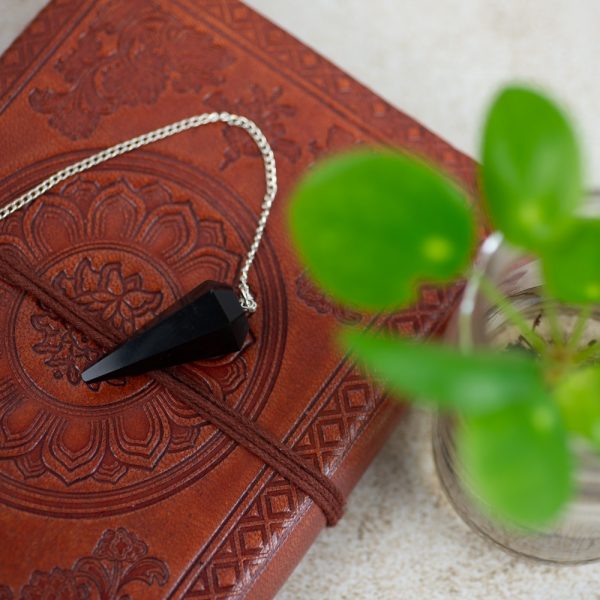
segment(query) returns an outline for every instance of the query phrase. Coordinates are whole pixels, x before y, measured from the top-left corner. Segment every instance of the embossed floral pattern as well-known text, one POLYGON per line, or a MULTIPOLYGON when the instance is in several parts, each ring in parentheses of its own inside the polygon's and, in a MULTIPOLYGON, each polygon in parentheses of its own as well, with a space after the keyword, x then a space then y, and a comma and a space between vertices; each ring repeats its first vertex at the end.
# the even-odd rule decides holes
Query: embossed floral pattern
POLYGON ((95 270, 89 259, 84 259, 79 265, 71 277, 64 270, 53 279, 53 285, 64 292, 67 297, 84 306, 92 312, 98 313, 104 321, 110 322, 115 328, 130 336, 138 328, 140 321, 145 321, 148 314, 155 315, 162 302, 162 294, 160 290, 150 291, 144 289, 142 277, 138 272, 126 277, 123 273, 121 264, 115 263, 104 264, 99 270, 95 270))
MULTIPOLYGON (((55 317, 52 312, 39 304, 39 312, 32 315, 30 321, 35 330, 41 333, 42 340, 32 346, 33 351, 45 357, 44 364, 52 369, 54 378, 59 379, 66 378, 72 386, 78 386, 81 382, 81 374, 86 366, 100 358, 101 354, 97 347, 91 343, 79 332, 71 326, 63 323, 55 317)), ((110 385, 123 385, 123 379, 106 382, 110 385)), ((91 389, 96 391, 100 388, 100 384, 88 384, 91 389)))
MULTIPOLYGON (((294 117, 296 113, 296 107, 280 101, 283 94, 283 88, 277 87, 268 93, 263 87, 255 84, 251 86, 248 93, 231 101, 220 91, 210 94, 205 98, 205 102, 208 107, 217 111, 228 111, 246 116, 258 124, 268 139, 274 151, 294 163, 301 157, 301 146, 286 136, 286 129, 285 120, 294 117)), ((243 156, 260 157, 260 152, 256 145, 248 135, 238 128, 228 127, 223 129, 223 134, 228 144, 224 160, 221 165, 222 170, 243 156)))
MULTIPOLYGON (((137 329, 180 294, 205 279, 231 281, 240 266, 240 255, 229 250, 222 222, 198 217, 189 202, 174 199, 172 191, 161 183, 151 183, 138 188, 123 179, 104 185, 85 179, 78 179, 52 194, 20 221, 21 232, 5 223, 0 226, 0 246, 28 254, 33 265, 58 255, 46 267, 45 275, 66 296, 127 334, 137 329), (175 277, 185 287, 175 291, 169 282, 175 277)), ((116 483, 131 470, 150 471, 171 454, 194 449, 207 423, 192 409, 166 392, 152 393, 152 402, 127 402, 143 392, 147 379, 118 380, 109 385, 102 383, 85 387, 80 378, 81 371, 101 353, 99 347, 28 298, 20 306, 13 326, 30 330, 23 354, 15 357, 15 365, 20 363, 27 390, 40 386, 53 402, 41 401, 35 393, 21 393, 12 378, 0 381, 0 459, 12 460, 25 478, 37 478, 51 472, 68 485, 90 478, 99 483, 116 483), (95 398, 86 394, 96 395, 111 410, 98 411, 95 398), (51 377, 39 376, 45 366, 51 377)), ((224 402, 247 380, 246 348, 254 342, 252 336, 240 353, 217 360, 193 363, 199 391, 224 402)), ((13 290, 9 302, 14 304, 18 298, 13 290)))
MULTIPOLYGON (((91 556, 84 557, 75 562, 71 569, 55 568, 48 572, 35 571, 31 576, 29 582, 21 589, 20 600, 87 600, 91 598, 99 598, 105 600, 125 600, 131 597, 126 592, 127 586, 133 582, 141 582, 148 586, 157 585, 164 586, 169 577, 169 571, 164 561, 152 556, 148 556, 148 546, 133 533, 123 528, 105 530, 91 556)), ((12 600, 14 596, 10 586, 0 586, 0 600, 12 600)))
POLYGON ((146 544, 122 528, 115 530, 107 530, 97 544, 93 553, 97 558, 115 561, 124 561, 135 562, 144 557, 147 553, 147 548, 146 544))
POLYGON ((36 88, 31 94, 29 100, 33 109, 49 116, 49 124, 73 140, 90 137, 103 117, 114 113, 122 107, 154 104, 169 85, 177 93, 198 92, 203 86, 219 84, 224 80, 223 70, 234 61, 234 56, 207 33, 184 26, 175 16, 163 10, 157 2, 145 0, 111 1, 102 5, 88 30, 78 39, 76 47, 56 63, 55 67, 66 85, 64 91, 36 88))
POLYGON ((47 573, 37 571, 32 574, 29 584, 24 587, 21 594, 22 600, 44 600, 48 599, 65 600, 86 600, 90 597, 89 590, 86 584, 78 581, 72 571, 58 568, 54 568, 51 572, 47 573))
MULTIPOLYGON (((164 296, 160 290, 152 291, 144 290, 142 276, 138 272, 125 277, 122 270, 122 265, 115 263, 104 264, 98 269, 94 268, 89 258, 84 258, 77 266, 71 277, 63 270, 53 278, 52 285, 64 293, 66 297, 85 307, 91 312, 97 313, 101 318, 126 335, 130 335, 144 322, 157 314, 164 296)), ((44 363, 53 369, 54 378, 66 377, 72 385, 78 385, 81 381, 81 372, 92 362, 101 357, 97 347, 71 326, 63 323, 54 317, 53 313, 41 305, 40 311, 31 316, 31 322, 34 328, 42 334, 43 339, 32 347, 34 351, 46 357, 44 363)), ((116 380, 107 382, 112 385, 123 385, 123 380, 116 380)), ((99 384, 87 384, 92 390, 99 390, 99 384)))

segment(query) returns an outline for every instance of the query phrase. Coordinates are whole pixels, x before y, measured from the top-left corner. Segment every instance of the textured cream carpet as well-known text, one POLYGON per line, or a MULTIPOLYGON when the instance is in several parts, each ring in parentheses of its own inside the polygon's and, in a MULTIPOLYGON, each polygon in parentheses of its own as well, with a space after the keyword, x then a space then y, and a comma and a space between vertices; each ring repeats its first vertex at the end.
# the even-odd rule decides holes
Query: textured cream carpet
MULTIPOLYGON (((553 91, 573 109, 585 138, 591 182, 600 185, 600 121, 595 112, 600 103, 600 81, 598 74, 600 2, 592 0, 418 0, 248 0, 250 4, 329 57, 398 106, 464 150, 475 154, 478 126, 486 103, 500 83, 516 78, 539 82, 553 91)), ((600 564, 581 567, 552 567, 513 559, 475 535, 455 516, 437 485, 430 452, 429 418, 424 413, 414 412, 401 426, 369 470, 350 499, 346 518, 334 529, 325 531, 278 596, 278 600, 355 599, 359 600, 452 599, 586 600, 600 597, 600 564)), ((0 0, 0 47, 4 49, 43 4, 45 0, 0 0)))

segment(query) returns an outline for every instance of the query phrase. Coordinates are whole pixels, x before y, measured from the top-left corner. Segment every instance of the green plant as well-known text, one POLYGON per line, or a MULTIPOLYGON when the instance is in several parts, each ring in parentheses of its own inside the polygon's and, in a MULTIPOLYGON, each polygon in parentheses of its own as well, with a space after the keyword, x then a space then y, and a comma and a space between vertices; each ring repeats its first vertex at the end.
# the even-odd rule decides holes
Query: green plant
MULTIPOLYGON (((481 177, 485 209, 490 221, 510 243, 540 258, 549 318, 554 333, 552 344, 544 340, 482 272, 469 273, 481 279, 481 287, 529 342, 535 352, 527 353, 516 350, 460 351, 439 342, 409 340, 370 332, 342 331, 341 342, 365 368, 377 374, 393 390, 436 408, 460 412, 457 449, 468 469, 475 492, 493 509, 495 515, 522 526, 543 526, 556 517, 572 494, 573 460, 569 447, 571 436, 581 437, 600 451, 600 366, 600 344, 580 350, 580 341, 594 304, 600 302, 600 220, 578 216, 584 198, 579 148, 570 123, 561 110, 543 95, 522 87, 508 87, 497 96, 487 116, 483 136, 481 177), (563 337, 555 310, 557 301, 578 307, 581 314, 569 340, 563 337)), ((477 241, 474 215, 465 195, 452 181, 418 159, 387 150, 373 149, 343 154, 319 164, 307 174, 294 193, 290 216, 292 233, 300 255, 311 275, 333 299, 366 311, 391 311, 414 301, 421 282, 445 283, 468 273, 477 241)))

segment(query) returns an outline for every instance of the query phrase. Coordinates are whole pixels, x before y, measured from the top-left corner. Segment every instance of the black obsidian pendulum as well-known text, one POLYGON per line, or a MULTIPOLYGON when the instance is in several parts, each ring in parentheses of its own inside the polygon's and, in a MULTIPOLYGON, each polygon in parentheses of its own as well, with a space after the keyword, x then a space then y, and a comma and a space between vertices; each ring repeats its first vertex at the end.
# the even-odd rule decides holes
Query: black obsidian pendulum
POLYGON ((34 200, 59 183, 98 164, 146 145, 193 128, 220 122, 244 130, 254 141, 263 159, 266 187, 257 226, 239 275, 239 298, 231 286, 213 281, 204 282, 164 311, 123 344, 86 369, 82 374, 83 382, 93 383, 119 377, 133 375, 197 360, 215 358, 241 350, 249 329, 248 314, 256 310, 257 304, 249 288, 248 275, 260 245, 271 209, 277 193, 277 177, 275 157, 266 137, 257 125, 246 117, 224 112, 214 112, 193 116, 111 147, 70 166, 58 172, 0 210, 0 220, 34 200))
POLYGON ((255 232, 240 271, 238 284, 240 299, 229 285, 209 281, 203 283, 160 314, 122 345, 82 372, 82 381, 90 383, 123 376, 139 374, 152 370, 201 359, 214 358, 240 350, 248 332, 248 314, 256 311, 257 305, 248 284, 249 272, 260 245, 271 209, 277 193, 277 177, 275 156, 264 134, 256 124, 246 117, 226 112, 213 112, 193 116, 110 147, 62 169, 0 209, 0 221, 31 203, 61 182, 104 162, 147 145, 197 127, 219 123, 244 130, 255 143, 263 159, 266 187, 255 232))
POLYGON ((93 383, 115 378, 140 374, 148 371, 202 359, 214 358, 241 350, 249 329, 247 314, 231 287, 208 280, 173 304, 147 324, 130 339, 84 371, 81 376, 84 382, 93 383))

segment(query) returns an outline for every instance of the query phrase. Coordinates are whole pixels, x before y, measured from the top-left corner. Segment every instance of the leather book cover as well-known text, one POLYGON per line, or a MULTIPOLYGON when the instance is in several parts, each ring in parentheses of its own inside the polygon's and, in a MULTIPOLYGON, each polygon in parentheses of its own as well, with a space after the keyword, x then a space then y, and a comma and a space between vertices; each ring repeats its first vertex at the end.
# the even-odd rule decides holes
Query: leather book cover
MULTIPOLYGON (((356 144, 381 144, 405 148, 437 163, 474 193, 473 163, 279 28, 236 0, 52 0, 0 61, 0 204, 5 204, 62 167, 113 144, 197 113, 225 110, 253 118, 272 144, 278 164, 280 191, 250 281, 259 303, 247 345, 237 355, 192 366, 211 395, 252 419, 328 476, 347 495, 399 419, 403 407, 390 401, 336 349, 334 332, 340 323, 384 327, 408 335, 430 335, 443 325, 460 290, 425 288, 417 307, 388 317, 369 317, 332 305, 305 277, 290 245, 286 229, 286 198, 297 179, 319 157, 356 144)), ((98 355, 98 347, 31 297, 0 280, 0 598, 131 599, 179 598, 220 599, 272 597, 326 523, 321 510, 293 484, 230 439, 175 396, 145 376, 88 385, 81 380, 82 369, 98 355)), ((255 226, 264 188, 262 159, 244 133, 213 124, 171 138, 106 163, 59 185, 33 204, 0 223, 0 247, 16 249, 33 264, 37 274, 67 298, 128 335, 205 278, 234 284, 255 226)))

